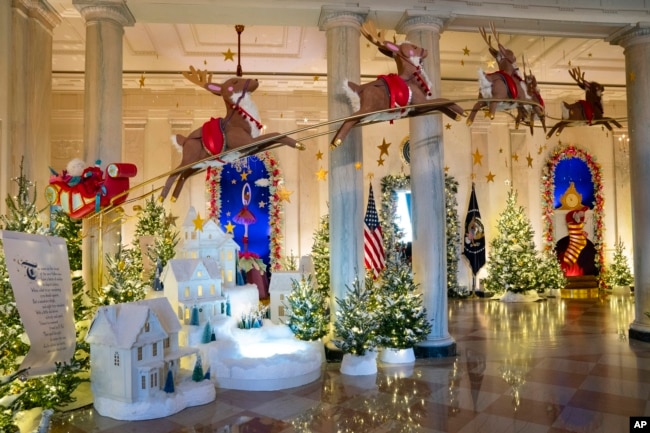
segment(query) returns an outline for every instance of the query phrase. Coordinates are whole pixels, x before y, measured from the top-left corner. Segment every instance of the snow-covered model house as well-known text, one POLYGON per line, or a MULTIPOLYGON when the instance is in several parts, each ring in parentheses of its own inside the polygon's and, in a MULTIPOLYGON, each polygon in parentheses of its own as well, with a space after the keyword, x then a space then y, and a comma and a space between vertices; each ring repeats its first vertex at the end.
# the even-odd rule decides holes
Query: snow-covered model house
POLYGON ((186 325, 192 324, 197 325, 202 325, 216 317, 226 315, 226 297, 223 296, 221 274, 221 268, 216 260, 212 258, 182 258, 170 260, 164 270, 161 277, 164 287, 164 295, 169 301, 181 322, 186 325), (193 314, 198 314, 197 323, 191 323, 193 314))
POLYGON ((213 219, 203 220, 193 207, 190 208, 182 226, 182 239, 177 248, 176 258, 211 258, 216 260, 219 264, 221 268, 221 276, 223 287, 233 287, 236 283, 236 268, 238 253, 240 249, 239 245, 235 242, 232 235, 225 233, 213 219))
POLYGON ((134 302, 104 306, 98 309, 89 329, 86 340, 90 345, 91 373, 91 382, 95 408, 100 414, 120 419, 135 419, 128 415, 130 408, 142 407, 143 403, 152 399, 159 399, 169 370, 176 379, 179 374, 181 358, 195 354, 199 351, 194 348, 179 347, 178 333, 182 327, 167 299, 162 297, 134 302))

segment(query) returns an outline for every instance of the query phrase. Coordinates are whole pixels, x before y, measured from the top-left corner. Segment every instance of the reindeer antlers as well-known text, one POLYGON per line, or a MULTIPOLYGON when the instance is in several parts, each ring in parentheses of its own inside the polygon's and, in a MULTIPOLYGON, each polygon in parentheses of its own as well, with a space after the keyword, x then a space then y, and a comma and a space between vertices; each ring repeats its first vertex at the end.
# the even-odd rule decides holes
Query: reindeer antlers
POLYGON ((184 77, 193 83, 203 88, 212 81, 212 73, 210 73, 206 70, 200 71, 202 70, 196 70, 192 65, 189 71, 183 71, 182 74, 184 77))
POLYGON ((580 67, 574 67, 576 68, 572 68, 569 72, 570 76, 578 83, 578 85, 582 87, 584 85, 588 83, 584 80, 584 72, 581 72, 580 67))
POLYGON ((379 33, 375 27, 374 22, 370 21, 365 21, 362 25, 360 30, 364 37, 368 40, 375 45, 379 47, 383 47, 383 42, 379 40, 379 33))
POLYGON ((493 35, 498 45, 500 45, 499 39, 499 35, 496 29, 494 22, 490 22, 490 27, 492 35, 487 35, 485 28, 479 26, 479 31, 482 37, 488 46, 491 53, 494 57, 499 51, 493 47, 491 42, 493 35))

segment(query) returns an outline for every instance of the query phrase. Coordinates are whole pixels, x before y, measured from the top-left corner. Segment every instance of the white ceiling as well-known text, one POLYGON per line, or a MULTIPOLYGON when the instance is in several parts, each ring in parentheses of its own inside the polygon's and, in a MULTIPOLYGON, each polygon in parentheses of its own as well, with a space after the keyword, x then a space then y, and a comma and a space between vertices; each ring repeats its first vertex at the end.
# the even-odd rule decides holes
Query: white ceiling
MULTIPOLYGON (((133 27, 125 27, 124 46, 125 87, 138 87, 143 74, 150 89, 192 86, 177 73, 192 66, 234 76, 237 64, 237 34, 233 25, 242 23, 246 27, 241 36, 241 64, 245 75, 259 75, 265 89, 325 91, 325 80, 313 79, 326 74, 325 33, 319 30, 318 23, 323 3, 312 0, 185 0, 129 0, 127 4, 136 21, 133 27), (224 54, 229 50, 236 55, 229 61, 224 54)), ((605 100, 625 99, 624 85, 625 79, 623 48, 609 44, 606 39, 623 28, 650 20, 650 0, 556 0, 471 2, 428 0, 373 0, 371 6, 332 1, 327 4, 366 7, 379 28, 394 29, 406 9, 427 9, 446 18, 440 42, 441 69, 444 97, 453 92, 461 97, 476 94, 477 68, 490 69, 492 59, 478 31, 479 26, 489 27, 491 21, 495 22, 502 43, 515 52, 521 65, 523 58, 540 81, 545 99, 560 98, 581 92, 568 74, 569 67, 580 66, 586 79, 606 84, 605 100)), ((63 22, 54 29, 53 40, 54 89, 83 89, 85 39, 85 24, 71 0, 47 0, 61 16, 63 22)), ((394 71, 394 63, 365 41, 361 41, 361 74, 371 76, 394 71)), ((387 29, 384 37, 400 41, 405 37, 387 29)))

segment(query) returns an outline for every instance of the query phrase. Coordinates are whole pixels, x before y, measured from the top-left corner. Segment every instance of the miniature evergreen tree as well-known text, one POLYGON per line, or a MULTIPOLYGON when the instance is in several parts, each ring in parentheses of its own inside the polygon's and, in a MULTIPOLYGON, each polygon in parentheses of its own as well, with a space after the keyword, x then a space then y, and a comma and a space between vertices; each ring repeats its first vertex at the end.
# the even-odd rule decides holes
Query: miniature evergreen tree
POLYGON ((621 239, 619 239, 615 244, 615 251, 611 265, 606 269, 604 279, 606 285, 610 288, 617 286, 630 286, 633 282, 633 277, 626 256, 624 255, 625 247, 621 239))
POLYGON ((314 289, 311 275, 299 280, 292 279, 292 292, 287 296, 285 305, 288 318, 287 324, 297 338, 301 340, 310 341, 316 340, 326 335, 329 327, 328 298, 324 297, 322 293, 314 289))
POLYGON ((379 322, 378 337, 378 342, 382 347, 397 349, 405 349, 414 347, 419 342, 424 340, 431 331, 432 326, 426 315, 426 310, 423 306, 422 294, 416 292, 417 287, 413 280, 411 271, 404 259, 396 254, 392 254, 387 257, 386 267, 380 281, 377 295, 377 314, 379 322))
POLYGON ((175 391, 174 380, 172 370, 171 372, 171 368, 167 373, 166 381, 164 387, 164 392, 169 393, 174 393, 175 391))
POLYGON ((201 343, 206 344, 210 342, 212 338, 212 330, 209 321, 206 321, 203 332, 201 340, 201 343))
POLYGON ((204 378, 204 374, 203 372, 201 356, 197 354, 197 358, 194 367, 192 376, 192 380, 196 382, 200 382, 205 379, 204 378))
POLYGON ((488 273, 484 282, 489 291, 499 292, 508 291, 515 293, 524 293, 538 288, 538 275, 537 268, 539 263, 533 238, 534 233, 531 224, 524 211, 523 207, 517 205, 517 194, 515 190, 511 190, 508 195, 506 207, 504 211, 500 216, 497 223, 498 232, 495 238, 491 241, 488 259, 488 273))
POLYGON ((195 326, 199 326, 200 322, 199 321, 199 312, 198 308, 195 304, 192 308, 191 312, 190 321, 190 325, 195 326))
MULTIPOLYGON (((173 227, 171 214, 166 213, 162 203, 158 202, 152 195, 150 200, 146 200, 145 207, 139 216, 134 235, 134 250, 143 254, 162 269, 170 259, 174 258, 175 254, 175 249, 180 239, 178 231, 173 227), (144 236, 154 236, 154 243, 145 251, 140 251, 140 239, 144 236)), ((144 276, 146 282, 153 288, 156 269, 155 267, 149 275, 144 276)), ((139 263, 142 269, 142 262, 139 263)), ((144 258, 140 256, 141 261, 144 258)))
POLYGON ((334 345, 345 353, 361 356, 375 349, 377 345, 379 322, 377 315, 372 309, 372 302, 373 282, 372 278, 366 278, 363 286, 357 278, 353 283, 352 288, 348 287, 345 299, 335 298, 339 308, 336 313, 334 345))
POLYGON ((538 287, 537 289, 540 293, 546 290, 563 289, 567 284, 567 279, 563 271, 555 253, 553 249, 546 249, 541 254, 538 269, 538 287))
POLYGON ((312 255, 313 259, 315 276, 317 285, 316 289, 321 293, 323 297, 329 297, 330 291, 330 260, 329 237, 329 213, 321 218, 318 228, 314 234, 314 243, 312 249, 312 255))
POLYGON ((137 301, 145 298, 147 287, 141 279, 141 270, 132 264, 137 261, 135 250, 128 248, 122 248, 112 256, 107 255, 106 260, 107 264, 106 268, 108 273, 107 280, 107 284, 102 288, 102 292, 94 300, 95 305, 109 305, 137 301))

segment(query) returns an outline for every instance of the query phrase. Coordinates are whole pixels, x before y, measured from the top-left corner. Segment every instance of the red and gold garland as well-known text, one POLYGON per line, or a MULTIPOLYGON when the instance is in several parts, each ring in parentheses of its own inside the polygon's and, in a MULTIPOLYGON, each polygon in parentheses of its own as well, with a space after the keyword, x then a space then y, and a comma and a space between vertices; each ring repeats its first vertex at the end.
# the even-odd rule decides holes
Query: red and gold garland
MULTIPOLYGON (((269 197, 271 197, 269 205, 270 245, 270 267, 272 271, 282 270, 282 243, 283 207, 282 202, 277 192, 278 187, 283 181, 278 161, 274 157, 270 152, 264 152, 256 155, 257 158, 264 163, 266 169, 269 177, 269 197)), ((209 197, 209 216, 219 222, 221 210, 221 190, 220 185, 222 168, 218 167, 210 167, 207 172, 207 176, 206 180, 209 197)))
POLYGON ((560 161, 572 158, 579 158, 588 166, 594 187, 594 195, 595 201, 593 210, 594 222, 594 245, 596 249, 596 266, 601 272, 604 268, 603 240, 604 230, 604 202, 602 176, 600 165, 596 162, 592 156, 585 151, 573 145, 564 145, 560 144, 554 150, 545 164, 542 175, 542 200, 544 227, 544 237, 545 249, 554 249, 553 226, 554 202, 554 176, 555 170, 560 161))

